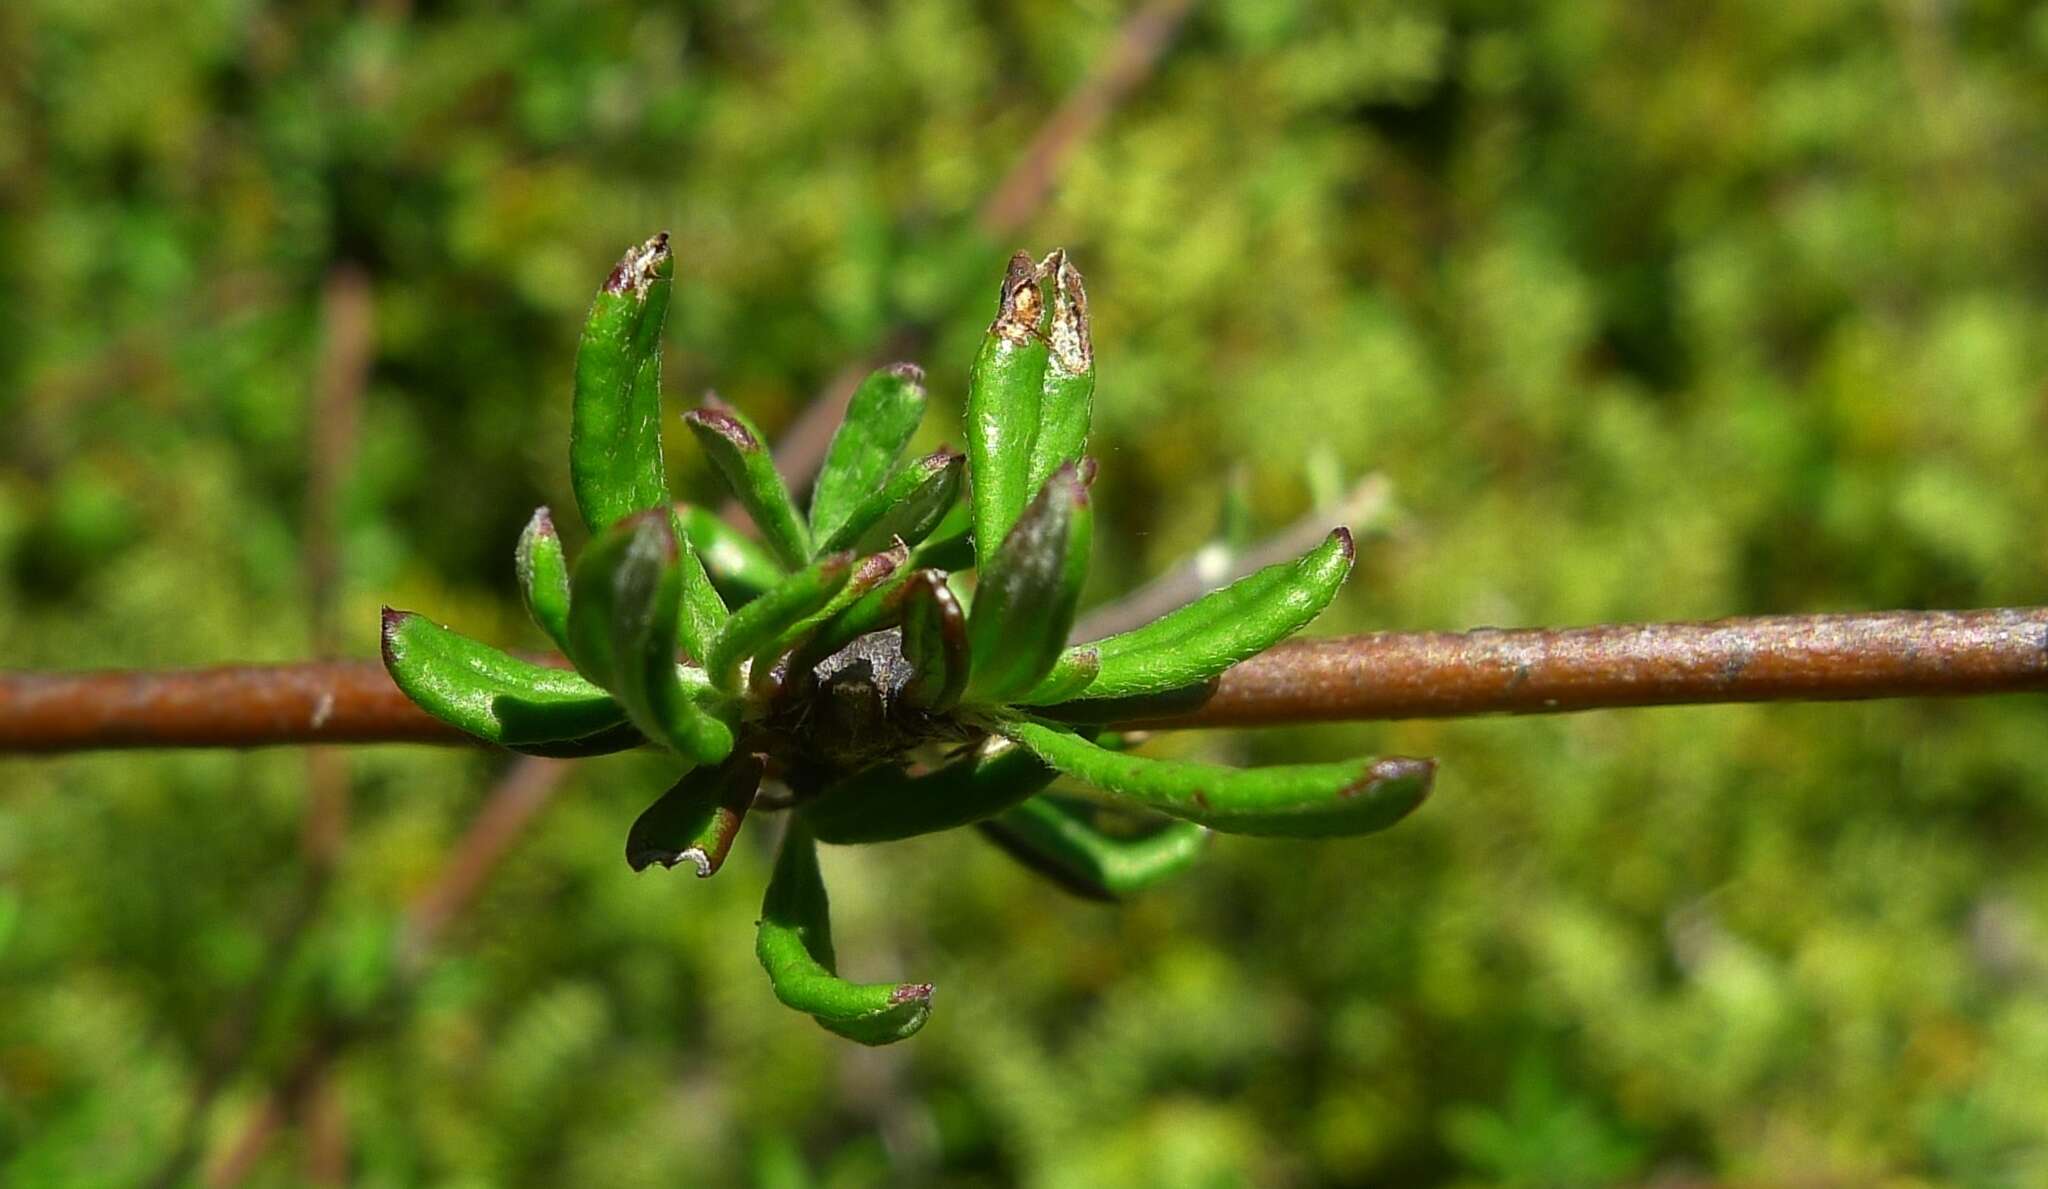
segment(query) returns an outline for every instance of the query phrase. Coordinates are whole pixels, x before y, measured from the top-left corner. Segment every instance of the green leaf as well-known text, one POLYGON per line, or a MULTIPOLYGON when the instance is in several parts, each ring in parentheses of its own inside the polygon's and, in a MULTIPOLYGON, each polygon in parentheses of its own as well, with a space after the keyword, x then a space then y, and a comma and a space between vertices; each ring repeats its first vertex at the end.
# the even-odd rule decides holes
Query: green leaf
POLYGON ((562 743, 584 740, 620 726, 627 713, 609 694, 571 671, 533 664, 439 626, 417 613, 384 608, 382 626, 383 663, 402 692, 428 713, 479 738, 505 746, 562 743))
POLYGON ((706 668, 715 687, 736 694, 741 689, 741 662, 777 646, 787 647, 787 635, 830 604, 852 575, 853 555, 842 553, 831 555, 785 578, 780 584, 734 612, 709 650, 706 668))
POLYGON ((916 1033, 929 1018, 933 986, 921 983, 858 984, 838 978, 830 928, 828 898, 817 862, 815 842, 802 821, 790 821, 763 904, 757 939, 757 957, 769 976, 777 998, 787 1006, 811 1015, 825 1029, 863 1044, 881 1045, 903 1040, 916 1033))
POLYGON ((634 822, 626 841, 626 860, 635 872, 655 863, 670 868, 687 859, 693 863, 700 878, 711 877, 722 865, 754 799, 764 768, 762 756, 737 751, 718 767, 700 767, 687 774, 634 822))
POLYGON ((689 537, 681 516, 673 504, 669 510, 669 525, 678 547, 677 565, 680 571, 681 589, 678 634, 682 646, 692 659, 702 662, 708 654, 711 643, 723 628, 729 614, 725 602, 711 581, 689 537))
POLYGON ((718 764, 732 751, 737 710, 712 690, 700 670, 677 665, 682 621, 685 560, 689 557, 666 505, 646 510, 614 525, 588 546, 574 568, 568 633, 571 657, 585 677, 611 691, 641 731, 697 764, 718 764))
POLYGON ((1061 772, 1136 805, 1227 833, 1295 837, 1367 834, 1391 826, 1422 803, 1432 787, 1434 761, 1395 757, 1243 770, 1192 762, 1151 759, 1107 750, 1061 728, 1024 720, 994 723, 994 729, 1016 741, 1061 772))
POLYGON ((1000 293, 998 313, 971 368, 966 413, 966 428, 969 448, 974 540, 984 556, 1005 539, 1032 494, 1029 478, 1033 437, 1038 426, 1042 387, 1049 349, 1038 326, 1044 306, 1031 257, 1019 251, 1012 259, 1000 293))
POLYGON ((1161 693, 1200 683, 1283 640, 1311 622, 1335 596, 1352 569, 1355 555, 1350 531, 1338 527, 1318 547, 1298 559, 1265 568, 1139 628, 1067 650, 1054 672, 1055 681, 1090 648, 1097 652, 1098 674, 1079 694, 1089 701, 1161 693))
POLYGON ((1049 477, 1036 498, 979 573, 969 625, 972 672, 966 696, 968 701, 996 705, 1033 688, 1051 672, 1069 636, 1088 563, 1092 536, 1092 515, 1088 495, 1073 465, 1066 465, 1049 477))
POLYGON ((1081 276, 1063 251, 1052 252, 1040 271, 1049 273, 1053 284, 1048 358, 1041 387, 1040 410, 1030 455, 1026 490, 1035 490, 1060 466, 1081 461, 1089 433, 1095 380, 1086 296, 1081 276))
POLYGON ((571 484, 580 510, 593 535, 630 514, 668 502, 660 436, 660 337, 671 291, 674 263, 665 232, 628 251, 610 275, 590 309, 576 356, 570 449, 571 484))
POLYGON ((882 765, 843 779, 801 809, 801 815, 820 840, 836 844, 864 844, 898 840, 968 825, 1006 810, 1045 788, 1058 774, 1026 748, 997 745, 994 749, 978 748, 976 754, 919 776, 908 775, 899 765, 882 765))
POLYGON ((880 489, 922 419, 927 401, 923 371, 912 363, 897 363, 871 373, 852 394, 844 420, 832 439, 812 492, 809 517, 813 535, 829 541, 818 552, 831 552, 855 545, 852 539, 829 543, 851 514, 880 489))
POLYGON ((865 496, 821 546, 819 552, 834 552, 847 548, 864 554, 879 551, 896 539, 915 546, 939 525, 956 502, 966 457, 945 447, 894 472, 865 496))
POLYGON ((926 569, 915 572, 905 590, 902 611, 901 653, 916 674, 903 688, 903 698, 908 704, 941 713, 956 705, 965 690, 971 668, 966 617, 940 570, 926 569))
POLYGON ((765 543, 782 564, 792 570, 802 567, 811 559, 811 536, 789 493, 757 428, 737 409, 708 397, 705 406, 685 414, 685 421, 728 486, 762 532, 765 543))
POLYGON ((1077 696, 1098 678, 1100 658, 1093 648, 1084 646, 1063 652, 1051 672, 1027 692, 1012 699, 1010 704, 1024 706, 1050 705, 1069 701, 1077 696))
POLYGON ((710 579, 726 600, 735 605, 747 602, 778 582, 785 576, 786 570, 759 544, 728 524, 713 511, 688 503, 676 503, 674 509, 686 538, 693 547, 710 579))
POLYGON ((519 538, 515 553, 515 564, 524 603, 531 618, 566 655, 567 622, 570 597, 569 574, 566 558, 548 508, 542 507, 536 511, 519 538))
POLYGON ((1196 822, 1172 821, 1139 836, 1121 837, 1105 833, 1094 825, 1095 807, 1086 802, 1049 794, 1033 797, 978 826, 983 833, 1014 858, 1081 896, 1109 901, 1139 891, 1187 870, 1205 852, 1210 831, 1196 822))

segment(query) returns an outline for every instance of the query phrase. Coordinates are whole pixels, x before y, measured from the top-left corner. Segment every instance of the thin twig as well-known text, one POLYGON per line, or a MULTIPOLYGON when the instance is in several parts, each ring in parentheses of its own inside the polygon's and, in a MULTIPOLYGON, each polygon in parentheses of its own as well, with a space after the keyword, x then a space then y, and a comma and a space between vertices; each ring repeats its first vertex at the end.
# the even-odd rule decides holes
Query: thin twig
POLYGON ((410 974, 421 969, 451 924, 472 904, 500 860, 557 791, 571 766, 567 762, 523 756, 504 773, 444 862, 439 875, 409 907, 399 939, 400 969, 410 974))
MULTIPOLYGON (((1706 703, 1964 696, 2048 689, 2048 606, 1957 612, 1883 612, 1562 629, 1481 629, 1465 633, 1383 633, 1288 642, 1227 670, 1211 689, 1128 707, 1116 719, 1161 729, 1567 712, 1605 708, 1706 703)), ((126 748, 243 747, 321 743, 461 743, 473 740, 412 706, 374 661, 189 670, 0 674, 0 754, 38 754, 126 748)))
MULTIPOLYGON (((301 556, 308 608, 308 634, 316 656, 330 656, 342 643, 337 593, 342 571, 339 527, 341 492, 354 463, 360 423, 359 408, 374 356, 374 309, 367 275, 357 266, 343 262, 329 269, 322 291, 320 352, 312 381, 307 449, 308 465, 301 556)), ((305 866, 267 940, 265 963, 214 1025, 174 1142, 152 1183, 165 1186, 181 1181, 200 1144, 207 1115, 220 1093, 236 1079, 259 1021, 269 1012, 284 975, 323 908, 344 845, 351 795, 351 763, 344 750, 314 746, 305 752, 306 792, 300 842, 305 866)), ((346 1122, 341 1105, 324 1083, 310 1093, 329 1107, 327 1136, 346 1153, 346 1122)))
POLYGON ((1538 714, 1666 705, 1960 696, 2048 691, 2048 607, 1952 612, 1901 612, 1729 619, 1709 622, 1605 626, 1563 630, 1476 630, 1464 633, 1390 633, 1288 642, 1226 672, 1208 696, 1158 715, 1129 714, 1160 728, 1222 727, 1307 722, 1459 717, 1490 714, 1538 714))
MULTIPOLYGON (((323 284, 320 313, 322 331, 320 360, 313 387, 302 559, 308 602, 309 636, 315 656, 328 657, 340 650, 344 637, 339 610, 343 555, 341 540, 341 499, 357 456, 361 405, 374 359, 374 303, 368 275, 357 265, 344 262, 331 267, 323 284)), ((277 940, 277 948, 286 953, 298 949, 302 933, 319 914, 345 847, 352 796, 352 762, 342 749, 314 747, 305 754, 307 794, 300 842, 310 876, 301 892, 310 903, 294 931, 277 940)), ((307 1180, 314 1184, 338 1184, 345 1180, 348 1148, 347 1115, 329 1068, 311 1070, 302 1100, 319 1126, 308 1128, 321 1141, 307 1146, 307 1180)))
POLYGON ((1150 76, 1193 8, 1193 0, 1153 0, 1130 17, 1086 80, 1072 92, 1041 127, 1015 165, 985 201, 978 215, 979 226, 993 237, 1006 236, 1024 224, 1042 206, 1076 149, 1090 137, 1108 115, 1150 76))

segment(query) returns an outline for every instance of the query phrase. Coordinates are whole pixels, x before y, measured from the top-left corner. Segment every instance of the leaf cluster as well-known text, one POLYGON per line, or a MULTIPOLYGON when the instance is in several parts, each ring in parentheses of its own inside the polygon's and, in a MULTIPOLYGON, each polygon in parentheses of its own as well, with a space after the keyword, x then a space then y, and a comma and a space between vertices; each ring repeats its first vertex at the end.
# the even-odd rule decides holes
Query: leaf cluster
POLYGON ((1210 830, 1291 838, 1363 834, 1393 825, 1426 797, 1434 770, 1428 761, 1391 759, 1239 769, 1138 756, 1100 730, 1137 698, 1184 695, 1303 627, 1331 601, 1353 566, 1353 539, 1340 527, 1301 558, 1266 568, 1141 627, 1082 644, 1069 642, 1092 554, 1094 460, 1085 454, 1096 383, 1087 300, 1079 270, 1063 252, 1012 258, 967 385, 965 455, 945 446, 922 458, 903 458, 928 404, 923 372, 909 363, 879 369, 856 388, 804 507, 788 487, 759 428, 739 409, 711 396, 681 419, 752 524, 744 533, 704 507, 674 502, 665 486, 659 346, 677 261, 665 232, 627 251, 593 300, 576 361, 570 452, 572 490, 593 539, 572 564, 546 507, 535 512, 515 550, 524 605, 572 667, 519 658, 409 612, 386 610, 382 654, 398 686, 427 711, 491 743, 541 756, 590 755, 652 745, 674 754, 685 772, 631 827, 625 852, 634 868, 690 862, 701 877, 717 872, 749 814, 766 796, 794 810, 763 906, 757 953, 781 1000, 848 1038, 879 1045, 914 1035, 930 1013, 929 983, 856 984, 838 977, 816 843, 880 843, 974 824, 1033 868, 1082 893, 1110 898, 1185 868, 1210 830), (1046 792, 1063 775, 1158 824, 1136 838, 1102 832, 1086 806, 1046 792))

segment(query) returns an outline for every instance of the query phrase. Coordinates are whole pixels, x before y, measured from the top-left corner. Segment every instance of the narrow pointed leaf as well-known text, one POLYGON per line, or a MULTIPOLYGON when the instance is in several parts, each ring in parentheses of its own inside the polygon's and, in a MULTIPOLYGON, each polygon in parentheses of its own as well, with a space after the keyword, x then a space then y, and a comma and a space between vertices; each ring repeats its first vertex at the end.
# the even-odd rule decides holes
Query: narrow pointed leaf
POLYGON ((1333 599, 1352 569, 1355 555, 1350 531, 1339 527, 1304 557, 1262 569, 1140 628, 1071 649, 1066 657, 1076 657, 1081 649, 1095 649, 1100 671, 1081 693, 1088 701, 1161 693, 1197 684, 1289 637, 1313 620, 1333 599))
POLYGON ((1103 749, 1063 728, 1022 720, 998 722, 995 728, 1065 774, 1133 804, 1223 832, 1269 836, 1308 837, 1365 834, 1389 827, 1420 805, 1432 787, 1434 761, 1396 757, 1242 770, 1200 763, 1152 759, 1103 749))
POLYGON ((1086 296, 1080 274, 1063 251, 1054 251, 1039 271, 1048 274, 1053 288, 1049 334, 1049 355, 1043 378, 1037 430, 1033 440, 1026 488, 1036 490, 1060 465, 1080 463, 1089 433, 1095 378, 1086 296))
POLYGON ((819 552, 835 552, 846 548, 865 554, 878 551, 896 539, 915 546, 933 531, 956 503, 965 465, 965 456, 944 448, 894 472, 872 490, 845 516, 839 528, 824 540, 819 552))
POLYGON ((833 437, 815 483, 810 506, 810 522, 814 538, 829 541, 818 552, 830 552, 854 546, 851 539, 830 543, 847 519, 882 486, 922 419, 927 401, 922 370, 912 363, 897 363, 871 373, 852 394, 843 422, 833 437))
POLYGON ((547 507, 541 507, 536 511, 521 535, 515 553, 516 567, 524 603, 532 619, 566 655, 567 649, 567 624, 570 596, 569 573, 565 553, 547 507))
POLYGON ((792 820, 783 841, 763 904, 757 939, 757 955, 781 1003, 811 1015, 825 1029, 867 1045, 884 1045, 915 1035, 929 1017, 933 987, 923 983, 858 984, 839 978, 831 936, 828 897, 817 862, 815 841, 801 821, 792 820))
POLYGON ((706 667, 714 686, 730 693, 740 692, 742 662, 772 647, 806 619, 827 607, 852 575, 853 557, 843 553, 829 556, 787 577, 778 585, 734 612, 708 651, 706 667))
POLYGON ((811 557, 811 536, 788 491, 757 428, 736 409, 714 399, 686 414, 684 419, 731 490, 762 532, 765 543, 786 568, 795 569, 804 566, 811 557))
POLYGON ((1173 821, 1142 835, 1122 837, 1105 833, 1094 824, 1094 809, 1086 803, 1049 794, 1033 797, 992 819, 977 824, 979 829, 1012 857, 1083 897, 1108 900, 1135 893, 1185 871, 1206 851, 1210 830, 1193 822, 1173 821))
POLYGON ((970 667, 967 619, 940 570, 917 570, 906 589, 902 609, 901 654, 914 670, 915 677, 904 687, 903 697, 909 704, 939 713, 956 706, 966 688, 970 667))
POLYGON ((570 450, 572 489, 585 522, 594 534, 634 512, 668 502, 660 436, 660 336, 670 296, 674 264, 665 232, 626 252, 599 292, 588 315, 576 357, 570 450))
POLYGON ((584 676, 612 691, 640 731, 698 764, 716 764, 733 749, 736 710, 711 690, 701 671, 678 665, 686 551, 665 505, 637 514, 594 539, 578 560, 573 573, 569 631, 570 655, 584 676))
POLYGON ((971 368, 965 423, 969 447, 974 538, 984 557, 1005 539, 1030 497, 1029 473, 1033 438, 1037 429, 1048 347, 1038 326, 1044 305, 1031 258, 1020 251, 1012 259, 1000 293, 998 313, 971 368))
POLYGON ((766 549, 728 524, 713 511, 689 503, 678 503, 673 506, 685 534, 712 582, 730 606, 745 603, 780 581, 787 572, 766 549))
POLYGON ((1072 465, 1055 472, 979 574, 969 626, 972 672, 966 697, 970 702, 1001 703, 1034 687, 1051 672, 1068 639, 1088 563, 1092 537, 1092 514, 1088 494, 1072 465))
POLYGON ((536 665, 442 627, 416 613, 385 608, 382 627, 382 653, 385 666, 402 692, 428 713, 484 740, 507 746, 579 741, 617 727, 626 720, 625 711, 608 693, 571 671, 536 665))
POLYGON ((738 752, 716 767, 699 767, 690 772, 643 813, 632 826, 626 842, 626 860, 635 872, 655 863, 671 868, 684 861, 692 862, 700 879, 713 875, 721 867, 755 797, 763 771, 761 756, 738 752))
POLYGON ((802 816, 819 839, 833 844, 864 844, 897 840, 968 825, 1001 812, 1043 790, 1058 774, 1025 747, 998 747, 994 750, 981 749, 974 755, 916 777, 893 765, 875 767, 839 782, 800 810, 802 816))

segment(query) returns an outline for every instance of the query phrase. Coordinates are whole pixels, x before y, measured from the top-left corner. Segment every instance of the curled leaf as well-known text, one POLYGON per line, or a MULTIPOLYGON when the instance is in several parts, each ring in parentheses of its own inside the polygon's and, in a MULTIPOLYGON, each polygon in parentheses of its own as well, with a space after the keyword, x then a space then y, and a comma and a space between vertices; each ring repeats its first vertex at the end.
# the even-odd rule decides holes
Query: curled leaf
POLYGON ((720 766, 695 768, 652 805, 633 824, 626 842, 626 862, 638 872, 655 863, 671 868, 686 860, 693 864, 700 879, 713 875, 722 865, 754 799, 764 769, 760 755, 735 753, 720 766))
POLYGON ((926 569, 914 573, 904 591, 901 613, 901 654, 915 673, 902 692, 907 703, 939 713, 955 706, 965 690, 971 668, 966 617, 940 570, 926 569))
POLYGON ((903 1040, 920 1030, 929 1017, 933 987, 926 983, 854 983, 837 977, 829 914, 829 901, 818 865, 814 839, 802 821, 792 820, 783 840, 764 900, 757 938, 757 955, 781 1003, 811 1015, 825 1029, 863 1044, 881 1045, 903 1040))

